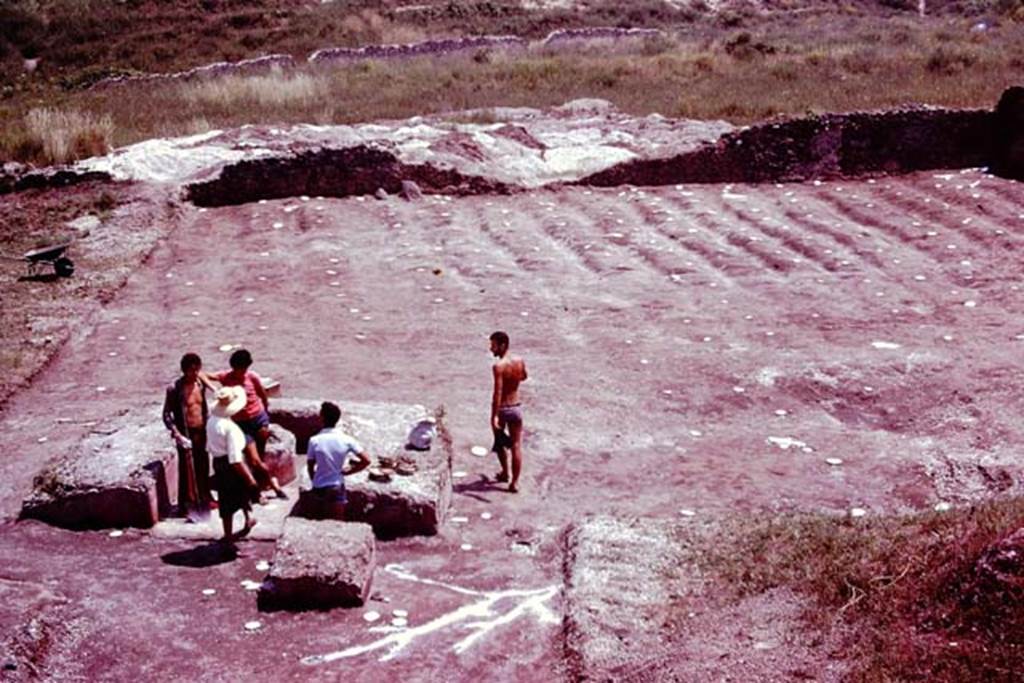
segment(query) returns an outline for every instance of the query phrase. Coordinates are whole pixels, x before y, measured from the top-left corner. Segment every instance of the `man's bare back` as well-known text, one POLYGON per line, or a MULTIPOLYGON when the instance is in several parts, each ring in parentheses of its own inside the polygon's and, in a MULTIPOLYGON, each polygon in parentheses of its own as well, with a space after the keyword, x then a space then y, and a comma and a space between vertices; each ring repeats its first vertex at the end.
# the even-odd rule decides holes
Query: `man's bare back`
POLYGON ((500 389, 499 394, 499 407, 518 405, 520 401, 518 393, 519 384, 527 379, 527 372, 525 362, 521 358, 509 355, 499 359, 493 366, 496 388, 500 389))
POLYGON ((525 362, 520 358, 508 354, 509 338, 504 332, 496 332, 490 336, 490 350, 498 359, 492 366, 494 385, 490 415, 490 423, 495 435, 495 450, 502 469, 496 479, 501 482, 510 480, 509 492, 517 492, 522 460, 521 451, 523 420, 518 390, 520 383, 526 380, 528 376, 525 362), (507 443, 511 443, 511 474, 509 468, 507 443), (507 437, 502 436, 507 428, 507 437))

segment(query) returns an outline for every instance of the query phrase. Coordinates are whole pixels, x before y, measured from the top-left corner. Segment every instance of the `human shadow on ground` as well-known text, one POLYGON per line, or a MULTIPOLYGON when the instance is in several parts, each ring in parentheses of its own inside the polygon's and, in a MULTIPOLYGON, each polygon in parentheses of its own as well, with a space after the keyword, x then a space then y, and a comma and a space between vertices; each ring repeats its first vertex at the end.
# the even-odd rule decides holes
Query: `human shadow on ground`
POLYGON ((163 562, 169 565, 196 568, 204 568, 230 562, 238 558, 238 552, 218 542, 211 542, 185 550, 170 552, 160 556, 163 562))
POLYGON ((453 485, 452 489, 454 493, 465 495, 484 502, 490 502, 487 498, 481 495, 482 493, 497 492, 506 493, 508 485, 506 482, 498 482, 491 476, 480 474, 476 480, 469 481, 453 485))

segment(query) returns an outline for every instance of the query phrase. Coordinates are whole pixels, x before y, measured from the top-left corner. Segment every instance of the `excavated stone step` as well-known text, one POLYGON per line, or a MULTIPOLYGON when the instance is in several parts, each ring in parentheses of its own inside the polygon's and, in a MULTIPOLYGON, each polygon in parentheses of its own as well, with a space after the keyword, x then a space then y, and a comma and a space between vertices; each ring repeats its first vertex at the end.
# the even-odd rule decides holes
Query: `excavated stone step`
POLYGON ((60 527, 75 529, 90 529, 132 527, 149 528, 177 502, 178 472, 176 450, 158 416, 160 411, 155 408, 112 419, 86 437, 71 450, 55 458, 36 476, 32 492, 23 500, 22 517, 38 519, 60 527))
MULTIPOLYGON (((381 456, 410 461, 415 464, 415 471, 407 476, 395 474, 386 482, 369 480, 366 470, 345 480, 348 497, 346 519, 370 524, 379 538, 384 539, 416 535, 434 535, 445 521, 451 499, 451 454, 449 446, 441 438, 434 438, 427 451, 407 449, 410 434, 416 426, 426 421, 434 421, 436 430, 443 431, 443 425, 424 406, 386 403, 337 402, 343 414, 339 427, 359 440, 375 464, 381 456)), ((320 430, 319 410, 321 401, 308 399, 278 399, 271 404, 270 420, 295 434, 299 453, 305 453, 309 438, 320 430)))
POLYGON ((282 609, 295 610, 312 609, 327 609, 338 606, 354 607, 363 605, 369 594, 376 563, 376 553, 373 529, 368 524, 330 520, 315 521, 292 517, 285 521, 282 535, 277 542, 271 569, 260 590, 259 607, 267 610, 282 609))

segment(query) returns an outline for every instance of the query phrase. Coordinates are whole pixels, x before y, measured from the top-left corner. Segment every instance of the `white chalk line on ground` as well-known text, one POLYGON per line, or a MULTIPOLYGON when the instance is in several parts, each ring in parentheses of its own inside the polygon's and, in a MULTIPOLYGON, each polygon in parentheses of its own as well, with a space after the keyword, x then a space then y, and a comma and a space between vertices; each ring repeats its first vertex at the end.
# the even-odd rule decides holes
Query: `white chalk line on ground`
POLYGON ((404 628, 385 626, 370 628, 372 632, 383 632, 389 634, 373 642, 322 655, 304 657, 301 662, 307 665, 320 665, 340 659, 353 657, 377 650, 388 649, 377 661, 389 661, 418 638, 461 624, 461 629, 473 631, 453 644, 452 649, 457 655, 463 653, 484 636, 501 626, 512 622, 524 615, 532 613, 541 624, 559 624, 561 619, 545 604, 558 593, 558 585, 528 590, 514 589, 499 591, 478 591, 416 576, 398 564, 389 564, 383 569, 399 579, 444 588, 463 595, 480 597, 477 601, 460 607, 416 627, 404 628), (495 609, 497 603, 510 600, 516 601, 511 609, 503 613, 495 609))

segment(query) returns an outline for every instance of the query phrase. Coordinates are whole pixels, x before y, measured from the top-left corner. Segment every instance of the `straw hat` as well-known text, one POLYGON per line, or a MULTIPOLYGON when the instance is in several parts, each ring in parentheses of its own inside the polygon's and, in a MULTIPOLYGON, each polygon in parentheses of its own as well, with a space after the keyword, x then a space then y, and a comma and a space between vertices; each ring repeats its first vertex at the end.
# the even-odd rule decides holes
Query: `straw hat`
POLYGON ((244 389, 239 386, 233 386, 219 388, 214 396, 215 403, 210 410, 213 415, 221 417, 231 417, 237 413, 245 406, 247 399, 244 389))

